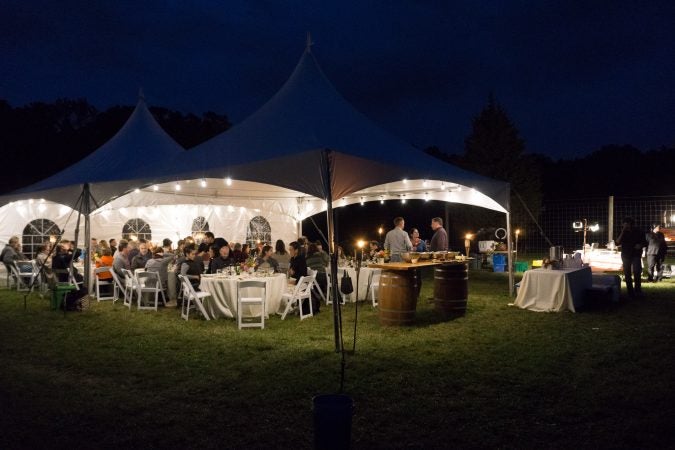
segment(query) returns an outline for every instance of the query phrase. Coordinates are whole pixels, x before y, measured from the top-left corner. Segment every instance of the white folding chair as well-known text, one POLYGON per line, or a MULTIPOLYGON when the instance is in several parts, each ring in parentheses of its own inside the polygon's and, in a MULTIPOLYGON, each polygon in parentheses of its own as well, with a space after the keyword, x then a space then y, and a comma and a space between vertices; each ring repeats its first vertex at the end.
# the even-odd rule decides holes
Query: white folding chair
POLYGON ((127 295, 125 283, 114 270, 110 270, 113 278, 114 287, 113 288, 113 303, 119 299, 119 294, 121 291, 124 297, 123 302, 126 305, 126 295, 127 295))
MULTIPOLYGON (((134 295, 137 291, 137 282, 133 274, 130 270, 126 269, 122 269, 124 276, 124 297, 123 304, 131 309, 132 304, 134 295)), ((139 300, 140 303, 140 297, 139 300)))
POLYGON ((151 309, 157 311, 159 295, 162 292, 161 283, 158 272, 153 272, 143 271, 135 273, 136 283, 136 290, 138 298, 138 302, 137 306, 138 310, 145 309, 151 309), (145 306, 145 294, 154 294, 154 306, 152 306, 152 301, 150 306, 145 306))
POLYGON ((102 273, 112 273, 113 271, 111 267, 99 267, 94 270, 95 282, 95 286, 96 298, 98 302, 102 301, 111 300, 116 300, 116 294, 115 296, 116 287, 114 284, 114 279, 108 279, 104 280, 100 279, 98 275, 102 273), (101 295, 101 286, 111 286, 111 292, 105 295, 101 295))
POLYGON ((368 294, 372 302, 373 308, 378 306, 379 282, 380 282, 381 270, 377 269, 370 272, 368 283, 368 287, 369 291, 368 294))
POLYGON ((195 291, 187 276, 181 275, 177 275, 181 283, 183 294, 183 301, 181 309, 181 316, 186 322, 189 318, 189 310, 194 307, 190 303, 194 303, 206 320, 211 320, 202 302, 203 299, 210 296, 211 293, 199 291, 200 292, 195 291))
POLYGON ((313 284, 313 277, 309 276, 303 276, 298 281, 292 293, 287 292, 282 295, 282 299, 286 304, 281 318, 283 321, 288 313, 297 307, 299 311, 301 321, 305 318, 313 316, 313 312, 311 298, 311 292, 313 284), (309 314, 303 314, 302 307, 302 302, 306 299, 308 300, 309 308, 309 314))
POLYGON ((237 286, 238 287, 237 304, 237 318, 238 328, 241 329, 247 327, 258 327, 264 330, 266 311, 265 303, 266 295, 266 283, 263 281, 240 281, 237 286), (261 310, 260 318, 260 322, 244 322, 243 317, 243 306, 260 306, 261 310), (256 290, 255 296, 251 294, 253 290, 256 290))
POLYGON ((325 303, 328 304, 327 296, 325 296, 318 283, 316 279, 318 272, 317 270, 312 270, 314 269, 307 268, 307 273, 308 275, 313 277, 312 290, 317 292, 318 294, 325 303))
POLYGON ((6 273, 6 286, 8 289, 12 289, 16 287, 16 280, 14 272, 10 264, 5 264, 3 261, 3 266, 5 267, 6 273))
MULTIPOLYGON (((331 305, 332 303, 331 294, 332 296, 332 289, 331 274, 327 272, 327 286, 326 305, 331 305)), ((341 301, 340 304, 344 305, 346 302, 346 295, 342 294, 339 290, 339 285, 338 287, 338 293, 339 291, 341 297, 341 301)))
POLYGON ((33 289, 37 275, 33 261, 25 260, 23 261, 14 261, 12 268, 12 270, 17 281, 17 291, 28 291, 33 289))

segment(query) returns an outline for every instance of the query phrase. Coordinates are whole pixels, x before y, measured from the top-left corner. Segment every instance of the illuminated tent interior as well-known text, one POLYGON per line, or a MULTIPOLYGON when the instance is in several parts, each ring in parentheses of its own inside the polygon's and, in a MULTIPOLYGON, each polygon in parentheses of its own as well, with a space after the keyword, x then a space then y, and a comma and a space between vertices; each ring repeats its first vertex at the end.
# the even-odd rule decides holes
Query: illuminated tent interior
POLYGON ((18 234, 42 204, 44 209, 39 216, 64 221, 70 212, 51 202, 75 207, 78 195, 90 193, 95 203, 90 212, 92 238, 120 237, 123 225, 131 218, 140 218, 151 226, 154 240, 190 235, 195 218, 203 218, 215 233, 242 243, 254 218, 263 216, 271 229, 271 239, 292 240, 298 235, 298 225, 302 219, 326 209, 361 202, 412 199, 440 200, 479 206, 506 213, 506 224, 509 229, 509 185, 456 167, 438 160, 388 134, 352 107, 336 90, 321 70, 308 45, 290 78, 268 102, 243 122, 187 152, 167 143, 168 136, 152 118, 142 99, 127 123, 115 137, 83 161, 46 180, 2 198, 1 202, 16 201, 0 209, 0 239, 4 241, 12 234, 18 234), (143 144, 153 148, 152 157, 143 144), (43 199, 27 203, 28 198, 43 199))

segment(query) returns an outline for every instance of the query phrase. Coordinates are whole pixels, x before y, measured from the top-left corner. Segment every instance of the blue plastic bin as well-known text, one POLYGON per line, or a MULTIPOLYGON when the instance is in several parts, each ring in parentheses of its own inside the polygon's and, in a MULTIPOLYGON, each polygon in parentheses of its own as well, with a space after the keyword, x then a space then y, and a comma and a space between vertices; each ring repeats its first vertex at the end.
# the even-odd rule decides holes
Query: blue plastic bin
POLYGON ((506 263, 506 255, 504 254, 493 254, 493 258, 492 258, 494 267, 495 266, 500 265, 505 265, 506 263))
POLYGON ((506 264, 494 264, 493 269, 494 267, 494 272, 505 272, 506 264))

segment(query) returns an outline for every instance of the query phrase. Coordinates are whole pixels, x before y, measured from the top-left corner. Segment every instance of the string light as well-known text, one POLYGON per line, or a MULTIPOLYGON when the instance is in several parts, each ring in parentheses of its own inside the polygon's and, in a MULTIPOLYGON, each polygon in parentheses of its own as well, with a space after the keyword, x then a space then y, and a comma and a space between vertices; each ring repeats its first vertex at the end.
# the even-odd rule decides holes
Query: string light
POLYGON ((228 186, 231 186, 232 184, 232 179, 229 177, 228 176, 225 180, 225 184, 228 186))
POLYGON ((207 186, 207 184, 206 179, 202 178, 200 181, 200 185, 202 188, 206 188, 207 186))
POLYGON ((384 196, 380 196, 380 204, 384 204, 384 196))

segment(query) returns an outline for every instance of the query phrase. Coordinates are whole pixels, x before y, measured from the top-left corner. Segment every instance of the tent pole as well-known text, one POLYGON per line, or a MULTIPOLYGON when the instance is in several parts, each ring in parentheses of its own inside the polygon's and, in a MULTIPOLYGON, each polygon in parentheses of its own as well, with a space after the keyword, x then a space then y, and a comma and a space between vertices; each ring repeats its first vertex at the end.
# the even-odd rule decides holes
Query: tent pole
POLYGON ((508 267, 509 289, 509 294, 512 298, 514 294, 514 278, 513 269, 514 265, 512 247, 511 224, 511 216, 509 212, 506 212, 507 239, 507 261, 508 267))
POLYGON ((332 299, 335 347, 336 352, 341 351, 341 345, 339 319, 340 294, 338 290, 337 251, 336 253, 334 222, 334 217, 332 203, 332 193, 331 176, 330 159, 327 149, 322 154, 322 164, 324 187, 324 191, 326 198, 327 209, 326 210, 327 216, 328 242, 330 258, 331 294, 332 299))
POLYGON ((84 280, 84 285, 89 291, 90 284, 92 255, 94 250, 91 246, 90 214, 91 210, 91 199, 90 194, 89 185, 87 182, 84 186, 84 195, 82 207, 84 211, 85 221, 85 229, 84 244, 83 246, 86 250, 84 261, 84 272, 83 276, 84 280))

